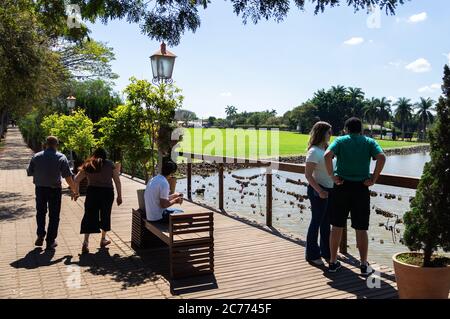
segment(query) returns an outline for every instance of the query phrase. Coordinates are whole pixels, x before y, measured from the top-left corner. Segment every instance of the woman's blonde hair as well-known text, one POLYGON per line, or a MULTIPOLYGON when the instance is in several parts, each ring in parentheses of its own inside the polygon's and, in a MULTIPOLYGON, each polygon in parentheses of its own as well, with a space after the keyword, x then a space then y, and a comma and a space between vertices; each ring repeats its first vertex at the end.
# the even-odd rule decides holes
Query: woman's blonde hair
MULTIPOLYGON (((327 133, 332 127, 329 123, 322 121, 318 121, 320 122, 315 123, 311 130, 308 145, 308 150, 313 146, 317 146, 325 142, 327 133)), ((328 147, 328 145, 325 146, 328 147)))

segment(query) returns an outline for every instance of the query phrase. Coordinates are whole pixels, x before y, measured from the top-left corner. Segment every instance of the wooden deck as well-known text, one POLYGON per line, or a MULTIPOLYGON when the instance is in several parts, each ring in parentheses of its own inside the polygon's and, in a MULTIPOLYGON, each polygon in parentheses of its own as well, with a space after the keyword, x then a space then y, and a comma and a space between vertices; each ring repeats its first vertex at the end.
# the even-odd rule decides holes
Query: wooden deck
MULTIPOLYGON (((359 275, 359 270, 351 256, 343 256, 343 267, 338 273, 332 274, 328 273, 325 267, 320 268, 312 266, 305 261, 305 249, 302 241, 292 240, 277 234, 276 230, 254 226, 216 211, 214 215, 215 261, 215 275, 172 281, 172 290, 175 298, 316 298, 397 298, 397 292, 393 271, 387 267, 371 264, 380 269, 381 287, 369 289, 365 278, 359 275)), ((131 208, 137 208, 136 190, 145 187, 141 183, 122 177, 124 200, 124 206, 114 207, 112 224, 113 230, 126 244, 130 246, 131 220, 131 208)), ((143 251, 140 256, 145 266, 168 279, 168 256, 167 249, 143 251)), ((181 205, 185 212, 202 212, 211 210, 196 204, 186 201, 181 205)))

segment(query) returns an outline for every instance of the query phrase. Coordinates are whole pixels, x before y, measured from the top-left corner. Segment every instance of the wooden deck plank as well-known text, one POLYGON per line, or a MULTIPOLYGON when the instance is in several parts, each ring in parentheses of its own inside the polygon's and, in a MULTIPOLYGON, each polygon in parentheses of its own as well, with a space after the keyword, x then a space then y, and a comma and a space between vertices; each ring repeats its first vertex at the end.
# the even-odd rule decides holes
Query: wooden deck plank
MULTIPOLYGON (((346 291, 340 290, 343 289, 348 290, 351 284, 355 282, 354 278, 350 276, 346 276, 339 279, 339 283, 334 287, 327 287, 330 289, 322 289, 327 285, 333 281, 329 279, 317 279, 317 273, 313 276, 310 276, 293 278, 292 276, 286 277, 271 278, 265 282, 253 281, 250 283, 244 283, 239 286, 233 286, 229 287, 220 286, 222 289, 227 288, 227 290, 217 294, 223 297, 234 297, 238 294, 245 298, 262 297, 268 298, 275 297, 279 298, 284 297, 288 297, 294 293, 298 295, 300 293, 304 295, 309 292, 316 291, 320 293, 329 293, 334 290, 343 295, 351 296, 346 291)), ((356 282, 355 286, 357 288, 361 288, 361 283, 356 282)))
MULTIPOLYGON (((387 267, 381 267, 382 275, 389 276, 382 279, 382 287, 378 289, 368 289, 364 280, 359 275, 359 268, 343 260, 343 270, 334 274, 327 273, 325 267, 321 268, 312 266, 305 261, 305 248, 300 241, 289 240, 271 232, 233 218, 218 212, 214 212, 214 223, 215 279, 217 287, 183 293, 180 298, 337 298, 341 299, 350 298, 397 298, 396 286, 391 269, 387 267)), ((113 226, 115 220, 120 225, 120 229, 113 229, 124 242, 129 243, 129 239, 131 227, 131 209, 129 204, 127 208, 121 206, 113 215, 113 226)), ((181 208, 187 213, 198 213, 212 211, 210 209, 185 200, 181 208)), ((147 252, 152 263, 161 263, 161 271, 167 268, 167 256, 163 252, 147 252)), ((144 186, 122 177, 122 183, 125 193, 136 193, 135 190, 144 186)), ((185 280, 178 280, 174 283, 187 287, 202 286, 189 278, 185 280)), ((132 207, 137 207, 137 199, 132 207)), ((184 237, 190 234, 180 234, 184 237)), ((145 253, 141 257, 145 259, 145 253)))

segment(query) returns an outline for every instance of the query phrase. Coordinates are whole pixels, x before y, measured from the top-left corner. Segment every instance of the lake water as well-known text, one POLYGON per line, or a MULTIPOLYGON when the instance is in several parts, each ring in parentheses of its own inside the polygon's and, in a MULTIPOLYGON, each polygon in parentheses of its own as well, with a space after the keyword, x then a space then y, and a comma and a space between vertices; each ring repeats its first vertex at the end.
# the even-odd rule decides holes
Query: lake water
MULTIPOLYGON (((385 167, 382 173, 389 174, 403 175, 407 176, 420 177, 423 171, 424 165, 426 162, 430 161, 430 156, 428 152, 427 153, 418 153, 406 155, 402 155, 388 156, 385 167)), ((372 170, 375 166, 375 162, 371 163, 372 170)))
MULTIPOLYGON (((409 202, 410 198, 415 195, 415 190, 380 185, 376 185, 370 189, 374 191, 379 195, 371 198, 371 222, 369 232, 369 259, 388 266, 392 266, 391 256, 396 252, 408 250, 400 242, 403 232, 403 224, 395 223, 410 207, 409 202), (396 215, 392 218, 387 218, 376 213, 375 209, 381 209, 396 215), (384 198, 386 194, 395 195, 393 199, 384 198)), ((265 221, 265 169, 251 168, 224 173, 224 203, 226 211, 264 225, 265 221), (243 188, 232 175, 240 176, 251 183, 247 187, 243 188)), ((279 171, 273 171, 273 226, 281 231, 303 239, 305 238, 310 220, 310 205, 309 200, 302 201, 287 193, 306 195, 306 186, 286 182, 287 178, 306 182, 304 175, 279 171)), ((424 164, 431 159, 428 153, 417 153, 417 154, 389 156, 383 173, 419 177, 422 173, 424 164)), ((192 176, 193 200, 214 207, 218 207, 218 176, 215 174, 204 178, 200 176, 192 176), (204 194, 200 195, 195 194, 195 190, 205 188, 204 194)), ((349 227, 348 236, 349 252, 358 257, 354 231, 349 227)), ((177 191, 186 193, 186 179, 180 179, 177 184, 177 191)))

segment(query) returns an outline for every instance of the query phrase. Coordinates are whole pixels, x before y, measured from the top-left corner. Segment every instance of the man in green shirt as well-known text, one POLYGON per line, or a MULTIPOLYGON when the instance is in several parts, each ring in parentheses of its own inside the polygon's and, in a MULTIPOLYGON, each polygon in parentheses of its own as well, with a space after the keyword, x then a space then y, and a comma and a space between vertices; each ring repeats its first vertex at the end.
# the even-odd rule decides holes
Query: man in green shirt
POLYGON ((350 213, 352 226, 356 232, 356 239, 361 261, 360 267, 362 275, 369 275, 371 270, 367 262, 368 248, 368 236, 367 231, 369 226, 370 204, 370 196, 369 187, 375 184, 384 166, 386 158, 381 148, 375 140, 362 134, 362 123, 360 119, 354 117, 346 120, 345 129, 347 135, 336 138, 328 148, 324 156, 328 172, 335 184, 331 200, 332 206, 330 220, 332 227, 330 238, 330 249, 331 257, 329 263, 329 272, 335 272, 342 266, 337 259, 337 253, 343 230, 347 223, 348 214, 350 213), (370 175, 370 159, 377 160, 374 174, 370 175), (333 172, 332 159, 337 157, 336 168, 333 172))

